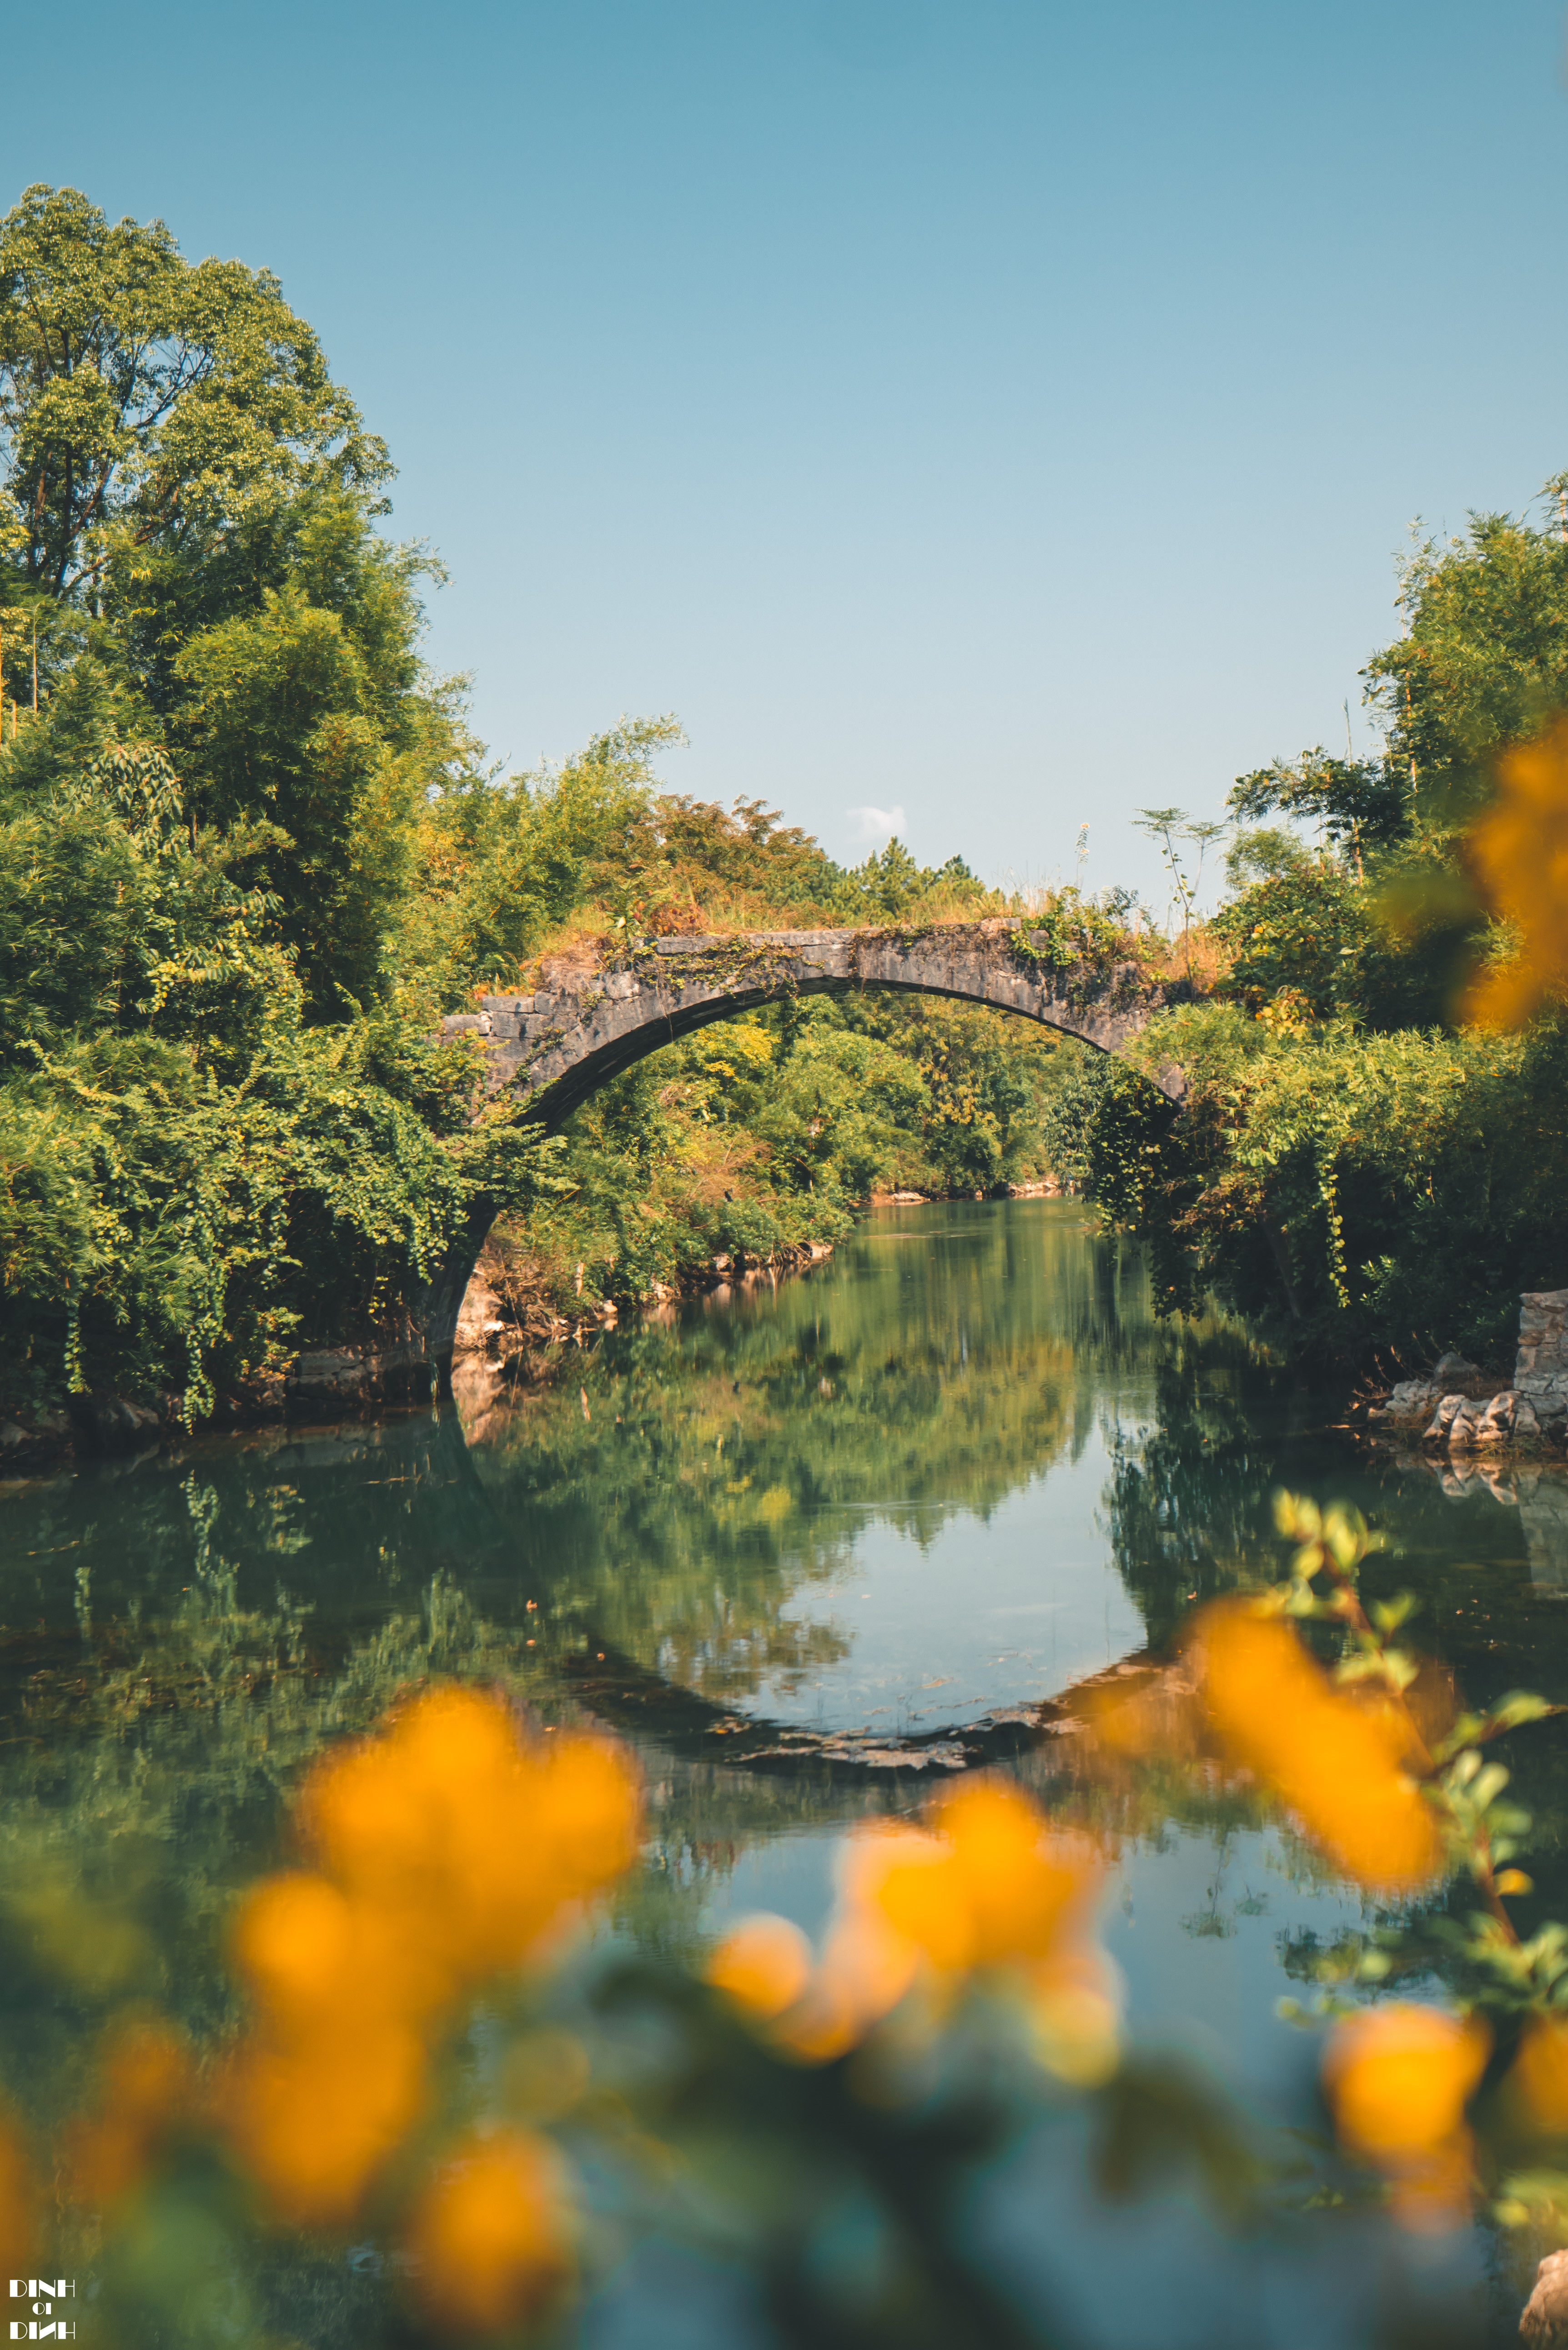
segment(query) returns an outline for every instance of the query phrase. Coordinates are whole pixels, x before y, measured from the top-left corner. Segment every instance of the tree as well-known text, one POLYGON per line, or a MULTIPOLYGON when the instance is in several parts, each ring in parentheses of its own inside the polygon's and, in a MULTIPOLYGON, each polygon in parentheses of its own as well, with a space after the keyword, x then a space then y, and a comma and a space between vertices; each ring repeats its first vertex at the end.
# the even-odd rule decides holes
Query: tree
POLYGON ((1241 892, 1260 880, 1277 879, 1298 871, 1312 862, 1311 856, 1295 834, 1281 827, 1244 827, 1238 830, 1225 856, 1225 876, 1231 889, 1241 892))
POLYGON ((1510 515, 1473 515, 1468 535, 1441 546, 1430 540, 1418 546, 1404 568, 1399 600, 1407 620, 1407 632, 1368 663, 1369 696, 1386 722, 1390 766, 1408 780, 1412 820, 1426 840, 1446 844, 1490 791, 1490 757, 1500 747, 1535 734, 1552 713, 1568 704, 1568 541, 1510 515))
POLYGON ((394 920, 412 868, 415 808, 472 754, 452 691, 433 686, 420 660, 419 578, 437 568, 421 550, 390 546, 376 528, 391 465, 271 276, 234 262, 187 263, 161 222, 113 224, 77 192, 35 186, 0 225, 0 452, 13 520, 0 558, 0 597, 39 638, 42 693, 37 723, 5 743, 0 782, 36 806, 75 785, 118 745, 156 746, 171 754, 188 840, 244 890, 269 900, 277 934, 295 956, 310 1017, 329 1020, 389 991, 394 920))
POLYGON ((1390 846, 1407 831, 1410 818, 1408 799, 1397 762, 1388 759, 1357 762, 1333 757, 1319 746, 1291 761, 1277 759, 1269 766, 1237 777, 1226 803, 1235 818, 1252 825, 1275 813, 1315 826, 1324 843, 1347 848, 1361 873, 1366 850, 1390 846))
POLYGON ((186 758, 187 813, 193 836, 201 815, 217 823, 250 879, 275 899, 309 997, 319 1015, 336 1016, 339 989, 362 1001, 383 992, 385 933, 411 865, 409 831, 419 778, 376 717, 373 685, 362 650, 338 614, 313 603, 293 585, 279 593, 269 590, 260 613, 234 615, 192 639, 174 666, 186 698, 171 714, 170 732, 186 758))
POLYGON ((502 779, 481 773, 472 760, 441 776, 418 813, 415 838, 418 863, 415 888, 403 907, 400 949, 405 981, 412 989, 446 1005, 461 1004, 480 980, 516 985, 522 965, 587 899, 598 896, 623 938, 647 928, 670 891, 654 812, 655 754, 683 738, 673 717, 621 721, 558 766, 502 779))
POLYGON ((837 899, 841 919, 872 922, 898 920, 914 913, 929 915, 937 908, 950 915, 982 906, 988 894, 961 857, 951 856, 940 868, 921 868, 901 840, 894 835, 879 856, 873 851, 861 865, 843 877, 837 899))
POLYGON ((1373 931, 1364 894, 1338 861, 1303 858, 1298 866, 1260 878, 1220 910, 1210 926, 1211 933, 1231 951, 1231 962, 1219 992, 1272 1024, 1286 1028, 1364 1008, 1361 993, 1373 931))
POLYGON ((187 264, 162 222, 112 224, 78 192, 35 184, 0 224, 0 426, 8 489, 22 529, 18 565, 28 585, 59 599, 97 595, 116 556, 193 530, 232 528, 253 501, 317 474, 356 489, 377 488, 391 470, 383 443, 365 432, 354 402, 331 380, 314 333, 287 307, 275 277, 235 261, 187 264))
POLYGON ((656 805, 656 821, 664 850, 678 880, 697 891, 718 890, 758 896, 773 905, 830 906, 843 883, 843 872, 800 827, 783 824, 779 812, 756 797, 736 796, 730 812, 718 804, 697 802, 688 795, 661 795, 656 805))

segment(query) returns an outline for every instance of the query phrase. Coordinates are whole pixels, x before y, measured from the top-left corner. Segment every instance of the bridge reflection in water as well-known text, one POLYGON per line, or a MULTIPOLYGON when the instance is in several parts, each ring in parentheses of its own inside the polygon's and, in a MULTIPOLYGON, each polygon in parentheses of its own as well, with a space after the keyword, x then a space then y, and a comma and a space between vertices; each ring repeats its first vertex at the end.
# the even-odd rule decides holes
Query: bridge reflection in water
MULTIPOLYGON (((472 1442, 451 1408, 366 1426, 210 1440, 0 1492, 0 1931, 8 1966, 0 2068, 41 2129, 58 2122, 107 2011, 145 1996, 203 2040, 232 2012, 222 1935, 236 1888, 279 1860, 287 1796, 315 1756, 430 1676, 496 1682, 544 1723, 597 1719, 635 1742, 649 1785, 649 1843, 615 1931, 655 1950, 686 1943, 726 1908, 763 1904, 818 1922, 843 1828, 866 1813, 912 1806, 936 1775, 1000 1759, 1050 1794, 1072 1742, 1051 1739, 1052 1700, 1081 1670, 1171 1635, 1192 1602, 1276 1556, 1269 1499, 1277 1483, 1358 1502, 1390 1537, 1368 1583, 1417 1593, 1413 1638, 1453 1667, 1471 1704, 1525 1685, 1568 1703, 1563 1488, 1543 1478, 1448 1480, 1357 1456, 1233 1326, 1156 1326, 1136 1255, 1092 1233, 1070 1201, 891 1211, 809 1279, 735 1307, 569 1349, 553 1385, 493 1399, 472 1442), (903 1690, 905 1711, 873 1717, 867 1685, 877 1674, 903 1690)), ((1106 1935, 1127 1977, 1132 2031, 1196 2053, 1293 2122, 1309 2126, 1311 2051, 1273 2017, 1296 1940, 1360 1919, 1355 1897, 1303 1880, 1267 1835, 1211 1830, 1176 1813, 1121 1844, 1106 1935)), ((1083 2261, 1085 2293, 1128 2293, 1145 2312, 1195 2247, 1191 2210, 1138 2210, 1134 2241, 1085 2194, 1076 2169, 1030 2181, 1029 2244, 1054 2213, 1051 2262, 1083 2261)), ((1568 1764, 1547 1729, 1515 1765, 1536 1825, 1531 1857, 1546 1915, 1568 1911, 1568 1764)), ((1223 2337, 1235 2256, 1222 2246, 1185 2289, 1223 2337)), ((1355 2263, 1305 2266, 1300 2292, 1351 2292, 1355 2263)))

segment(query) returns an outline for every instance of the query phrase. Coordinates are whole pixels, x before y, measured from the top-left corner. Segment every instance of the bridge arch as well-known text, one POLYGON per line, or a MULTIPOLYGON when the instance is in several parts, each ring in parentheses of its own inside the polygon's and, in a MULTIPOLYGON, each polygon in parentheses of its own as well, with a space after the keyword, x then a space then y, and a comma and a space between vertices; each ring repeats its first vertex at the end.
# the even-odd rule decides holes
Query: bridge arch
MULTIPOLYGON (((1056 966, 1049 935, 1017 921, 993 920, 908 931, 892 928, 818 930, 655 939, 607 967, 566 979, 558 975, 534 993, 483 996, 474 1013, 443 1020, 443 1034, 474 1033, 484 1042, 491 1090, 510 1090, 535 1108, 546 1130, 555 1130, 600 1087, 654 1051, 714 1021, 786 998, 874 988, 947 996, 1018 1014, 1107 1052, 1121 1052, 1169 998, 1133 964, 1056 966)), ((493 1218, 494 1209, 482 1200, 431 1288, 425 1339, 433 1357, 449 1356, 462 1299, 493 1218)), ((1185 1090, 1179 1069, 1161 1069, 1153 1081, 1175 1101, 1185 1090)))

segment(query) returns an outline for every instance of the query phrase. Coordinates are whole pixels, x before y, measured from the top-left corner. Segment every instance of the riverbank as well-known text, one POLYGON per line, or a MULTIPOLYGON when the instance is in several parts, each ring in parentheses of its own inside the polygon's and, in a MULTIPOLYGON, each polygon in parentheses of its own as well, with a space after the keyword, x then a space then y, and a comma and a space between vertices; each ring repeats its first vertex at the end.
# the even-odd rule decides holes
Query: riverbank
MULTIPOLYGON (((727 1294, 735 1286, 805 1272, 833 1255, 833 1243, 813 1241, 782 1245, 763 1257, 721 1252, 672 1284, 655 1281, 645 1295, 621 1300, 584 1298, 576 1310, 562 1310, 544 1266, 497 1243, 487 1243, 465 1294, 454 1336, 454 1358, 511 1356, 579 1339, 587 1331, 615 1328, 623 1321, 662 1313, 685 1297, 727 1294)), ((581 1271, 578 1266, 578 1296, 582 1296, 581 1271)))
MULTIPOLYGON (((551 1348, 580 1342, 587 1335, 671 1314, 683 1300, 705 1297, 721 1307, 750 1287, 807 1272, 833 1256, 835 1243, 817 1240, 779 1244, 764 1253, 722 1251, 684 1269, 675 1283, 654 1281, 643 1295, 596 1297, 587 1294, 585 1264, 576 1266, 575 1295, 570 1304, 562 1303, 559 1269, 533 1255, 499 1230, 487 1243, 465 1295, 454 1341, 454 1385, 462 1363, 464 1393, 476 1392, 485 1384, 474 1367, 489 1362, 514 1379, 548 1375, 551 1348)), ((1071 1196, 1074 1187, 1049 1177, 996 1187, 992 1191, 962 1189, 935 1193, 913 1190, 874 1191, 858 1204, 861 1212, 954 1201, 1059 1199, 1071 1196)))
POLYGON ((395 1414, 450 1386, 467 1409, 484 1410, 500 1382, 544 1385, 561 1369, 565 1348, 633 1319, 670 1317, 682 1297, 707 1295, 721 1306, 746 1286, 801 1274, 832 1256, 832 1243, 811 1242, 781 1246, 763 1261, 722 1254, 679 1286, 655 1283, 649 1295, 620 1308, 615 1301, 587 1302, 576 1315, 558 1311, 541 1271, 488 1243, 463 1299, 450 1361, 434 1357, 418 1330, 381 1332, 334 1347, 304 1351, 275 1375, 218 1396, 213 1411, 192 1430, 182 1421, 175 1395, 75 1397, 61 1409, 0 1420, 0 1474, 30 1474, 74 1459, 130 1454, 199 1432, 223 1436, 296 1423, 310 1426, 395 1414))
POLYGON ((1475 1455, 1561 1458, 1568 1453, 1568 1289, 1521 1294, 1518 1350, 1511 1385, 1501 1385, 1475 1364, 1452 1352, 1440 1357, 1429 1373, 1400 1382, 1380 1396, 1361 1399, 1352 1421, 1396 1451, 1419 1450, 1436 1458, 1463 1461, 1475 1455))

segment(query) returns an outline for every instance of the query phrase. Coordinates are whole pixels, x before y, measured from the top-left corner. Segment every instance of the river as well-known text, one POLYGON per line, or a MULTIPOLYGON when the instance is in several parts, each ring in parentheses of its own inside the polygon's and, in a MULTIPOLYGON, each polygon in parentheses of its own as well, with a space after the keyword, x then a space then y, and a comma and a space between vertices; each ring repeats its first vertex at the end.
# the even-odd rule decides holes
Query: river
MULTIPOLYGON (((492 1391, 386 1423, 207 1440, 0 1488, 1 1929, 0 2063, 16 2106, 49 2116, 78 2093, 99 2020, 150 1996, 204 2032, 231 2013, 220 1931, 234 1889, 277 1860, 286 1800, 311 1756, 429 1671, 519 1678, 544 1721, 592 1713, 635 1740, 648 1773, 653 1828, 642 1877, 608 1930, 624 1943, 691 1939, 758 1906, 821 1926, 845 1825, 873 1809, 911 1810, 973 1737, 1002 1737, 1075 1682, 1168 1638, 1188 1607, 1278 1556, 1269 1500, 1276 1485, 1357 1501, 1387 1539, 1370 1580, 1418 1594, 1421 1644, 1454 1666, 1472 1703, 1521 1683, 1568 1700, 1568 1526, 1556 1489, 1367 1460, 1234 1324, 1158 1325, 1137 1253, 1093 1232, 1075 1202, 1031 1201, 882 1210, 826 1264, 593 1339, 544 1388, 492 1391)), ((1058 2152, 997 2182, 998 2256, 1025 2301, 1049 2297, 1095 2350, 1275 2343, 1283 2350, 1384 2339, 1390 2311, 1443 2313, 1465 2342, 1504 2337, 1519 2281, 1480 2231, 1411 2244, 1345 2218, 1331 2260, 1303 2223, 1237 2241, 1185 2185, 1128 2208, 1104 2205, 1058 2152)), ((1361 1917, 1360 1898, 1303 1869, 1276 1838, 1170 1818, 1122 1845, 1105 1923, 1137 2042, 1181 2054, 1261 2122, 1314 2127, 1314 2041, 1274 2013, 1311 1948, 1361 1917)), ((594 2304, 584 2336, 598 2350, 742 2336, 700 2277, 632 2266, 594 2304)), ((1547 1724, 1518 1758, 1542 1914, 1568 1915, 1566 1742, 1547 1724)), ((298 2336, 328 2350, 340 2339, 325 2319, 298 2336)))

